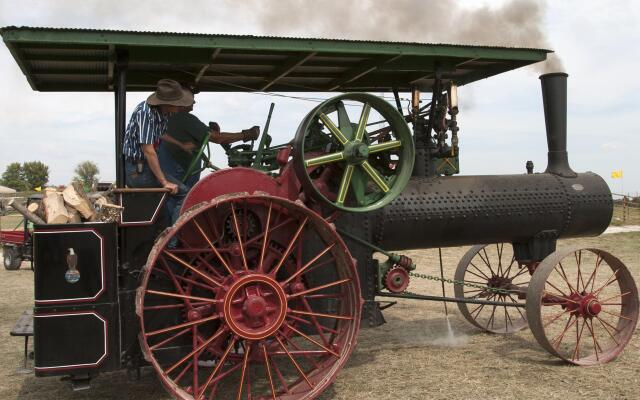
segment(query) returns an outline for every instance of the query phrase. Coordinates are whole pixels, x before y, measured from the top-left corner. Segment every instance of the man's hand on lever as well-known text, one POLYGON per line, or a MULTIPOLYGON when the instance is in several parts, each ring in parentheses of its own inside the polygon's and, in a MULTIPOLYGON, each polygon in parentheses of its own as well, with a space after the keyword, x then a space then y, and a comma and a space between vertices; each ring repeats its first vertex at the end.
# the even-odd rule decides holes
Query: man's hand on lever
POLYGON ((242 131, 242 140, 245 142, 253 140, 255 140, 259 137, 260 133, 260 129, 259 126, 253 126, 252 128, 246 129, 242 131))
POLYGON ((257 126, 253 126, 252 128, 246 129, 240 132, 231 133, 229 132, 221 132, 220 127, 216 122, 209 122, 210 134, 210 140, 215 143, 222 144, 222 145, 236 142, 241 140, 246 142, 248 141, 255 140, 259 137, 260 133, 260 128, 257 126))
POLYGON ((161 183, 165 189, 169 190, 172 195, 173 195, 177 194, 178 190, 178 185, 169 181, 165 180, 166 181, 162 182, 161 183))

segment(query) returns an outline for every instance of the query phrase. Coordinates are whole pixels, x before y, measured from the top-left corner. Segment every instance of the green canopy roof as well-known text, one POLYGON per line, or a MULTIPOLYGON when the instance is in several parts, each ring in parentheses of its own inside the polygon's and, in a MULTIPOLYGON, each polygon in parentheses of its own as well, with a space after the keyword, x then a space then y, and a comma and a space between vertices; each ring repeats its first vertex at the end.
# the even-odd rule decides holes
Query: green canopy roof
POLYGON ((429 92, 437 73, 461 85, 544 60, 549 50, 540 49, 410 43, 224 35, 182 33, 15 27, 0 28, 1 36, 34 90, 43 91, 113 91, 115 62, 125 53, 128 59, 127 91, 152 91, 160 78, 171 78, 194 86, 201 91, 259 91, 282 92, 335 91, 407 91, 414 85, 429 92))

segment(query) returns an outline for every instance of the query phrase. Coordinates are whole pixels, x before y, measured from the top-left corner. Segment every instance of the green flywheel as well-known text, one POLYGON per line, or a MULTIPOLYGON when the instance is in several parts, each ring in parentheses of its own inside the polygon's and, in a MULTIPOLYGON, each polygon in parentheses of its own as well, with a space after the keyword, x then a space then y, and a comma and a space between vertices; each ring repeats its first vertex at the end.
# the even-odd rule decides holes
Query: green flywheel
POLYGON ((305 192, 310 194, 314 199, 337 209, 350 212, 366 212, 378 209, 389 203, 402 192, 411 176, 414 162, 414 145, 410 130, 401 114, 390 104, 382 98, 367 93, 346 93, 325 101, 308 113, 299 126, 294 141, 294 168, 305 192))

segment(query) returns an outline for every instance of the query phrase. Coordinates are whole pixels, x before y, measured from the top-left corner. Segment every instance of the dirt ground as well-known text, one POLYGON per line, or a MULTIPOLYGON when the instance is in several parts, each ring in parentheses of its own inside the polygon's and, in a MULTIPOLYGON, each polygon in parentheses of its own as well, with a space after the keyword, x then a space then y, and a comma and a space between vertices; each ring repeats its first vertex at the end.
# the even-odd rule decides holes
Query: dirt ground
MULTIPOLYGON (((321 400, 340 399, 536 399, 544 398, 569 400, 587 397, 595 398, 638 399, 640 378, 640 335, 636 334, 621 356, 615 361, 604 366, 584 368, 565 365, 542 349, 528 329, 513 335, 494 335, 481 332, 467 323, 454 305, 449 305, 450 320, 453 331, 453 340, 449 337, 442 303, 403 300, 384 312, 388 324, 372 329, 362 329, 358 345, 351 359, 334 384, 321 396, 321 400)), ((68 382, 61 382, 59 378, 39 378, 19 372, 22 361, 23 340, 8 334, 21 312, 33 304, 33 274, 25 262, 19 271, 0 270, 0 332, 4 332, 0 337, 0 399, 119 399, 169 399, 150 369, 143 370, 141 381, 129 382, 124 372, 104 374, 95 379, 89 391, 73 393, 68 382)), ((623 260, 633 273, 636 281, 640 281, 640 233, 620 233, 593 238, 561 241, 560 246, 571 244, 591 245, 611 251, 623 260)), ((408 251, 419 266, 418 273, 438 274, 437 250, 408 251)), ((443 249, 445 276, 452 277, 456 265, 467 247, 443 249)), ((408 290, 426 294, 440 294, 440 283, 414 280, 408 290)), ((447 295, 453 296, 453 289, 447 286, 447 295)))

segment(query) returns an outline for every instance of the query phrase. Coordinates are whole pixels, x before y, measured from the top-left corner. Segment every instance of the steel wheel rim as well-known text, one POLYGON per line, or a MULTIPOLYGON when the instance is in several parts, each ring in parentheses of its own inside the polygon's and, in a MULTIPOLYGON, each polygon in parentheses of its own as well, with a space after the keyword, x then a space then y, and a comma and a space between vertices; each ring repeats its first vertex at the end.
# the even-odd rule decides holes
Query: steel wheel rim
MULTIPOLYGON (((172 229, 159 239, 150 255, 137 296, 137 310, 141 325, 140 341, 143 352, 156 371, 166 389, 179 399, 187 399, 214 396, 219 387, 234 386, 239 398, 246 398, 252 389, 254 398, 313 399, 334 380, 335 375, 348 359, 355 346, 360 317, 361 299, 355 265, 345 245, 331 226, 311 211, 300 205, 281 198, 259 195, 249 196, 245 194, 220 197, 184 213, 172 229), (259 207, 271 217, 266 243, 286 237, 285 230, 275 226, 286 217, 298 221, 306 221, 297 238, 301 240, 315 237, 324 240, 321 251, 307 257, 303 255, 293 263, 291 255, 303 248, 295 240, 291 241, 291 251, 280 260, 263 273, 260 266, 266 261, 265 253, 247 250, 246 254, 238 256, 218 250, 232 271, 227 271, 229 286, 219 275, 226 269, 221 262, 211 271, 204 262, 197 263, 191 259, 196 253, 187 248, 173 250, 180 258, 203 268, 206 276, 187 268, 167 253, 165 247, 175 233, 183 240, 185 227, 199 224, 205 234, 212 233, 202 226, 208 213, 212 215, 231 204, 259 207), (249 299, 244 293, 238 298, 237 293, 261 284, 277 293, 279 299, 286 296, 282 311, 263 332, 255 332, 241 321, 246 318, 261 325, 264 317, 262 303, 269 295, 257 294, 264 297, 249 304, 249 314, 244 314, 249 299), (184 303, 192 306, 184 312, 176 312, 182 319, 162 328, 153 327, 154 320, 171 306, 184 303), (191 329, 181 335, 192 339, 192 347, 182 351, 182 364, 168 363, 162 354, 169 346, 180 347, 180 332, 191 329), (167 294, 158 295, 159 275, 174 285, 173 295, 192 297, 166 303, 167 294), (338 280, 319 284, 313 269, 334 268, 338 280), (335 313, 317 312, 317 301, 335 302, 335 313), (210 374, 202 383, 206 360, 217 360, 208 370, 210 374), (190 272, 182 276, 174 274, 175 264, 190 272), (188 285, 194 289, 187 295, 177 289, 188 285), (228 324, 228 318, 237 318, 238 326, 228 324), (166 257, 177 263, 166 268, 166 257), (257 388, 264 397, 255 397, 257 388), (329 292, 338 294, 329 297, 329 292)), ((264 249, 262 245, 265 235, 248 236, 236 213, 234 232, 241 232, 233 238, 245 238, 244 245, 264 249)))
POLYGON ((532 333, 541 346, 555 356, 575 365, 588 366, 606 363, 616 358, 622 351, 633 335, 638 319, 638 293, 634 280, 625 265, 617 258, 607 252, 598 249, 575 246, 552 254, 540 263, 533 276, 527 295, 527 313, 529 317, 532 333))
POLYGON ((305 117, 299 126, 294 141, 294 167, 296 175, 307 193, 320 203, 339 210, 351 212, 366 212, 378 209, 389 203, 401 193, 411 176, 414 160, 414 149, 412 136, 404 119, 392 106, 382 99, 372 95, 361 93, 347 93, 330 99, 317 106, 305 117), (310 150, 306 136, 310 129, 316 123, 322 123, 329 132, 324 134, 329 140, 331 150, 325 153, 326 148, 310 150), (377 111, 392 128, 387 132, 371 135, 365 131, 370 110, 377 111), (343 101, 354 101, 364 104, 357 124, 352 124, 347 115, 343 101), (385 167, 384 156, 395 157, 392 172, 385 167), (330 117, 335 111, 337 121, 332 121, 330 117), (318 174, 314 179, 309 174, 318 174))
MULTIPOLYGON (((507 288, 508 282, 526 288, 530 279, 530 275, 527 267, 518 263, 515 259, 511 246, 501 244, 476 245, 467 251, 457 266, 454 278, 457 281, 477 285, 500 288, 507 288)), ((478 328, 490 333, 503 334, 511 334, 525 329, 528 325, 526 314, 519 308, 498 306, 457 303, 458 309, 467 321, 478 328)), ((515 290, 507 289, 504 294, 492 293, 473 286, 465 286, 461 284, 454 284, 455 297, 498 301, 503 302, 522 303, 515 290)))

